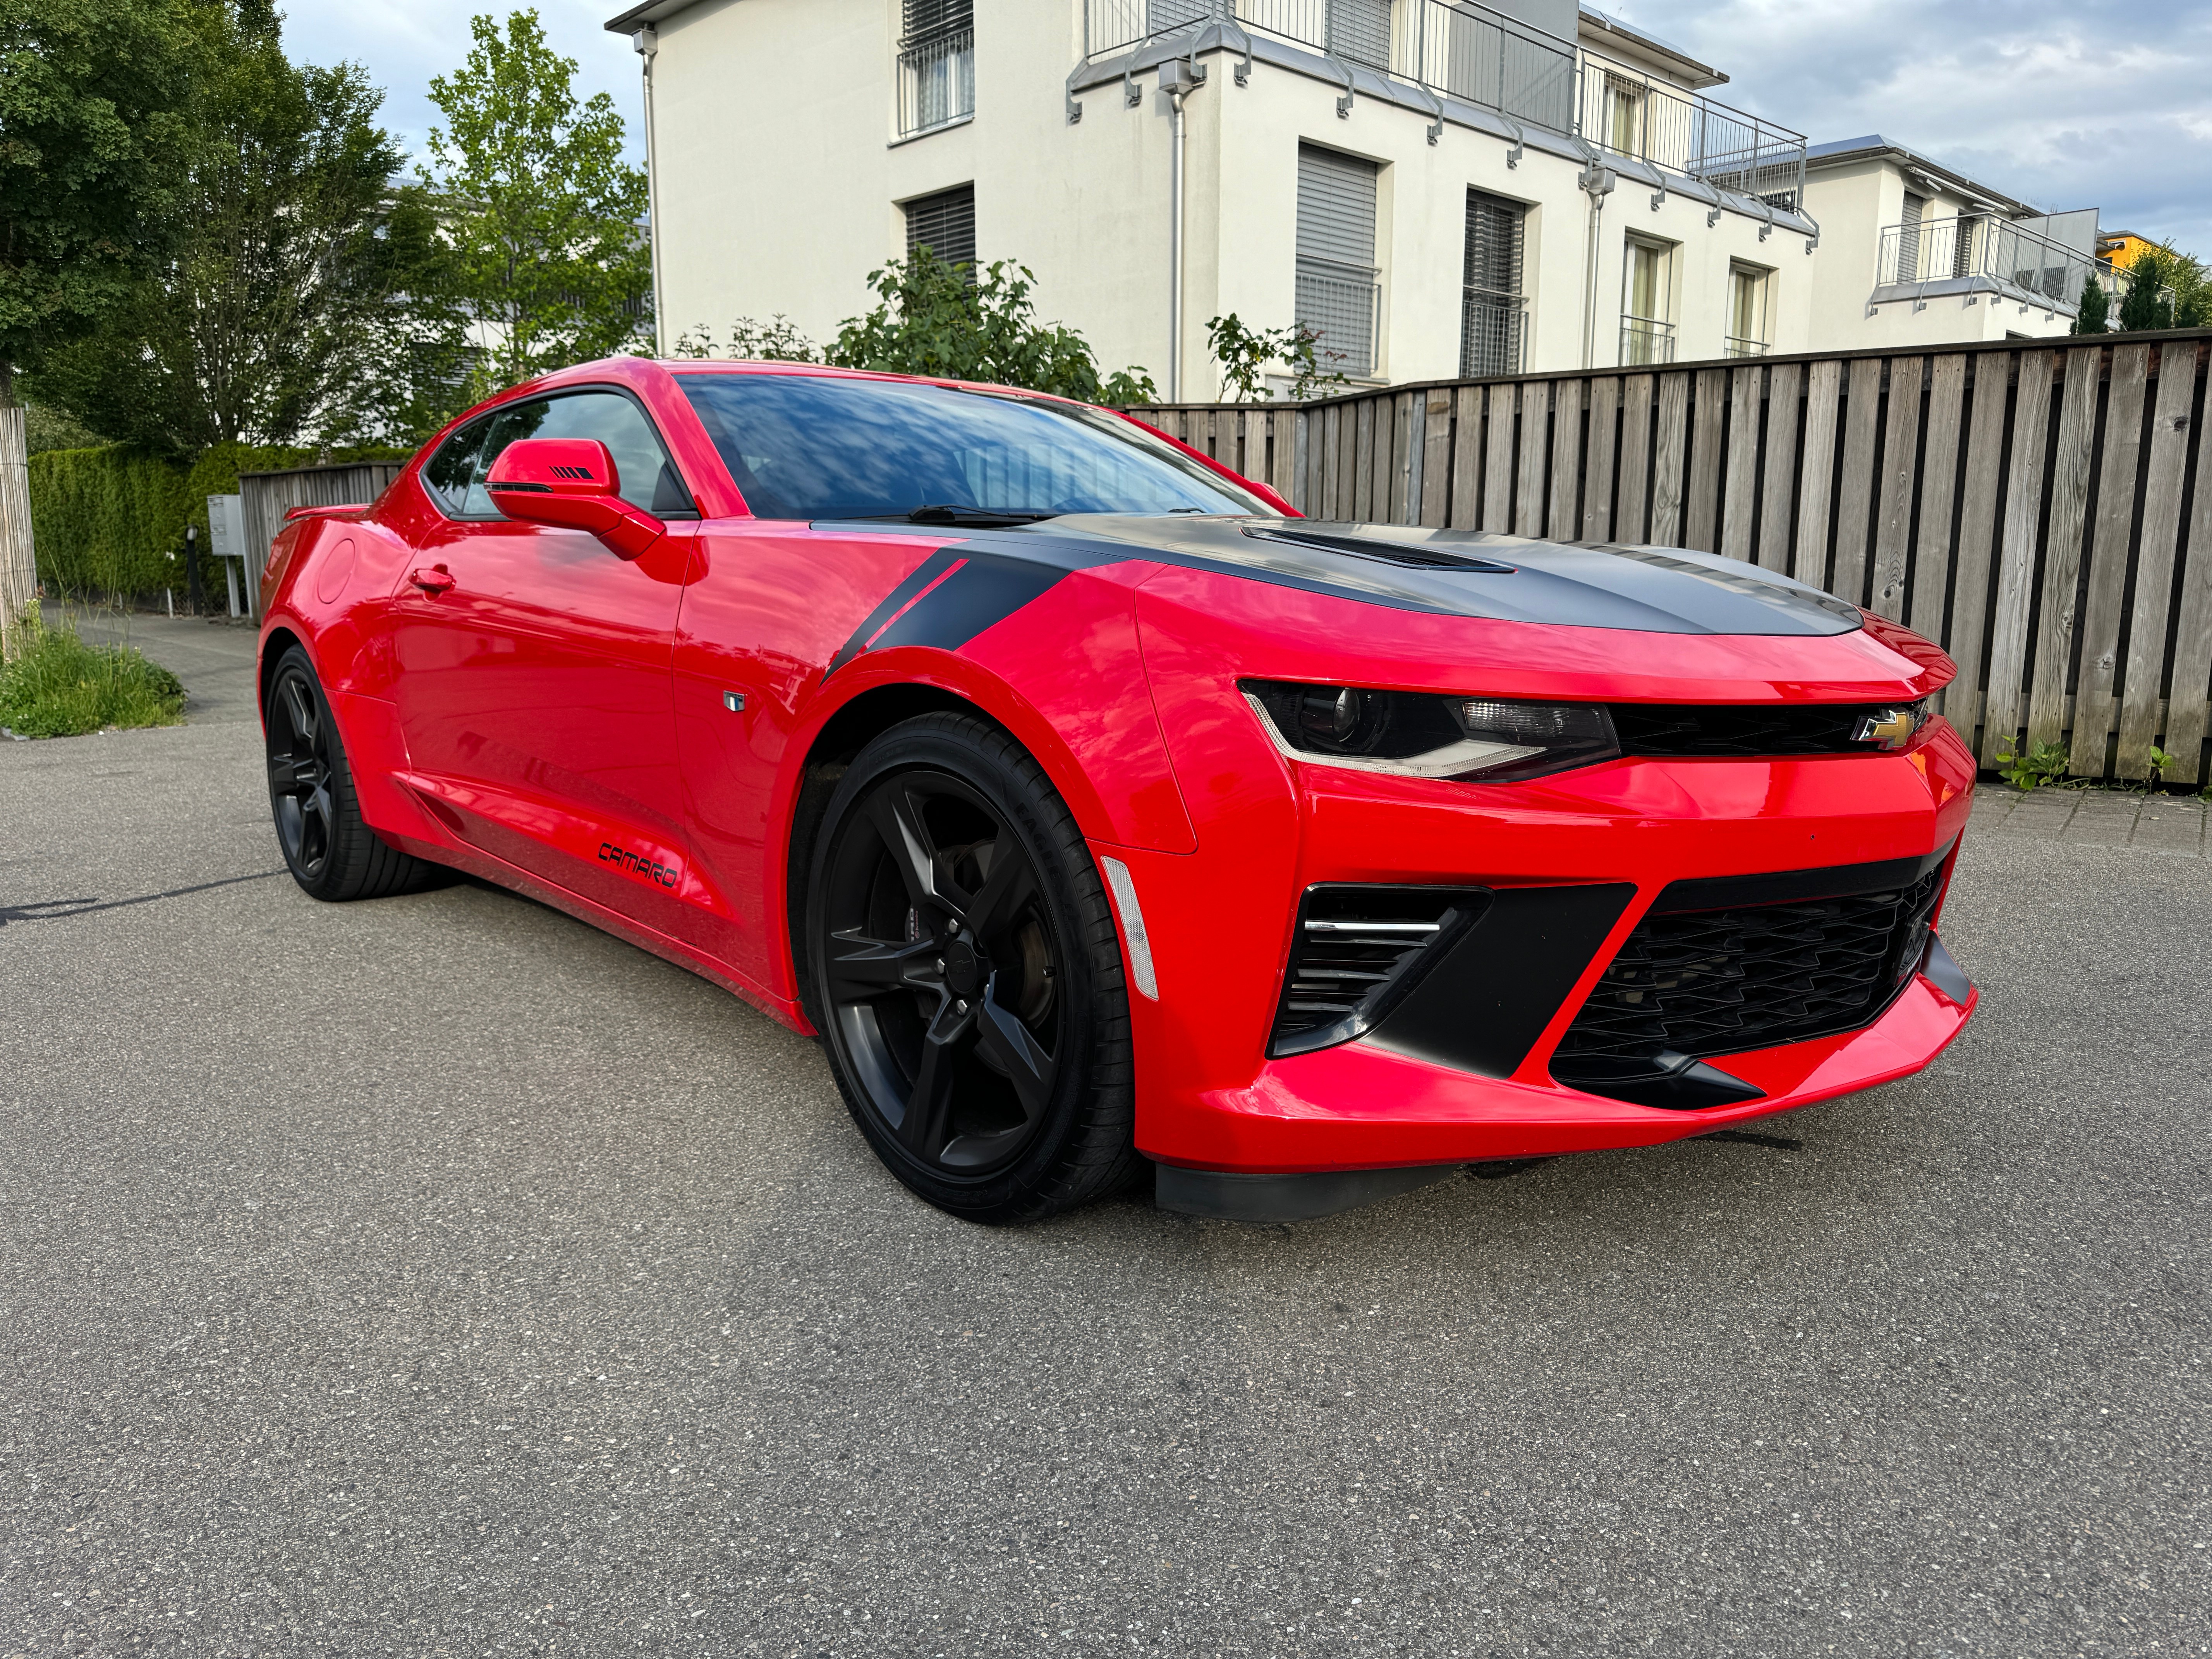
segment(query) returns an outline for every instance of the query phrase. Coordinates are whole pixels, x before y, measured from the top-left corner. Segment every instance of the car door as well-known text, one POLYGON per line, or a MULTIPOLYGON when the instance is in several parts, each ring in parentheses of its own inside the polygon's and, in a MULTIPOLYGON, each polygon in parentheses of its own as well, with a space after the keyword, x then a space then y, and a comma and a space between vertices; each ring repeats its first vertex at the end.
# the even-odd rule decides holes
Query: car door
POLYGON ((503 405, 447 438, 422 474, 441 518, 425 530, 392 603, 397 703, 418 789, 434 799, 450 826, 483 852, 666 932, 684 902, 688 855, 679 818, 671 689, 672 642, 696 518, 690 496, 643 407, 624 391, 586 388, 503 405), (522 437, 594 439, 608 446, 623 498, 670 522, 670 533, 641 558, 625 561, 585 532, 508 521, 492 506, 483 481, 501 451, 522 437))

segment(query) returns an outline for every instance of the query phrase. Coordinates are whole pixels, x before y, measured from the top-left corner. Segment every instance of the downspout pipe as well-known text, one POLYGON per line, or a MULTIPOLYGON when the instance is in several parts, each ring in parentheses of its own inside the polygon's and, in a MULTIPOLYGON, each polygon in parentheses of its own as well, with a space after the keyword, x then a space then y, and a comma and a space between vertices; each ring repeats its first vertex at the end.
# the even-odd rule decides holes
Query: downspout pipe
POLYGON ((1574 140, 1585 156, 1586 165, 1577 181, 1589 196, 1590 204, 1586 240, 1585 309, 1582 366, 1585 370, 1595 368, 1595 340, 1601 213, 1604 198, 1617 187, 1617 174, 1603 163, 1602 154, 1579 137, 1574 140))
POLYGON ((648 195, 648 248, 653 317, 654 356, 666 356, 666 314, 663 289, 663 262, 661 255, 661 217, 658 204, 659 169, 657 163, 653 100, 654 63, 657 53, 657 30, 650 24, 639 28, 633 36, 635 51, 641 56, 648 195))
POLYGON ((1185 256, 1184 241, 1186 149, 1185 100, 1188 94, 1203 82, 1206 70, 1192 58, 1176 58, 1159 65, 1159 88, 1169 98, 1171 118, 1170 231, 1170 287, 1169 312, 1170 351, 1167 368, 1169 403, 1182 401, 1184 320, 1185 256))

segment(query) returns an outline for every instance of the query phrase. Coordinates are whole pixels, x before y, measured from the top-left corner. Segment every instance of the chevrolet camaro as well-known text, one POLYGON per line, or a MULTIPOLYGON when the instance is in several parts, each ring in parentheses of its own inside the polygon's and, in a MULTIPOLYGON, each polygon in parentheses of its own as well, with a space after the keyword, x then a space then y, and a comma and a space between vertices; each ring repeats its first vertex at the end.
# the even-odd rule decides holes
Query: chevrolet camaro
POLYGON ((275 830, 298 884, 321 901, 396 894, 458 870, 533 896, 704 975, 795 1030, 817 1036, 854 1121, 892 1175, 931 1204, 978 1222, 1021 1221, 1148 1180, 1164 1206, 1240 1219, 1310 1217, 1413 1187, 1458 1166, 1669 1141, 1876 1085, 1921 1069, 1960 1031, 1977 998, 1936 932, 1974 781, 1970 752, 1929 704, 1954 671, 1941 650, 1898 625, 1765 570, 1698 552, 1303 519, 1272 492, 1121 414, 1012 389, 787 365, 622 360, 580 366, 503 392, 439 433, 372 505, 296 510, 275 540, 264 577, 260 682, 275 830))

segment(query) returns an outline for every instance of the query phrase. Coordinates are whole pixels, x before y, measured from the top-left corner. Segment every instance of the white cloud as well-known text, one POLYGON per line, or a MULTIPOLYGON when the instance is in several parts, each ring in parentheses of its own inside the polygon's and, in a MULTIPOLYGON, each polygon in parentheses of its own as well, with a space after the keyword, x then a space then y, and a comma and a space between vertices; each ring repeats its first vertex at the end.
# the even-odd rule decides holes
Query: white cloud
POLYGON ((2061 0, 1738 0, 1714 6, 1689 0, 1626 0, 1618 15, 1695 53, 1731 77, 1714 95, 1805 131, 1814 143, 1876 132, 1963 170, 1994 188, 2051 209, 2099 206, 2104 225, 2166 238, 2212 258, 2212 5, 2180 0, 2133 4, 2061 0))

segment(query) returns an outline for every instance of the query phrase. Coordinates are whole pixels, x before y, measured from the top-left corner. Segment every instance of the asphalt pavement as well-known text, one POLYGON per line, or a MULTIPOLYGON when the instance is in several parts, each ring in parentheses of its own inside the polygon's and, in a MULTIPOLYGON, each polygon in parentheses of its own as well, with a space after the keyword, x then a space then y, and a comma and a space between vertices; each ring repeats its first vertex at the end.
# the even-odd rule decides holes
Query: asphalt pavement
MULTIPOLYGON (((2212 1177, 2212 875, 2196 805, 2128 806, 2124 830, 1995 794, 1965 853, 1945 931, 1985 1000, 1963 1038, 1923 1076, 1713 1139, 1553 1161, 1289 1228, 1190 1221, 1129 1198, 1016 1231, 969 1227, 921 1206, 878 1168, 843 1114, 817 1049, 698 980, 534 903, 476 884, 362 905, 319 907, 281 872, 251 724, 206 719, 180 728, 0 747, 0 1659, 36 1655, 2149 1655, 2212 1650, 2206 1297, 2212 1177)), ((249 634, 183 623, 211 660, 181 668, 204 709, 250 708, 249 634)))

